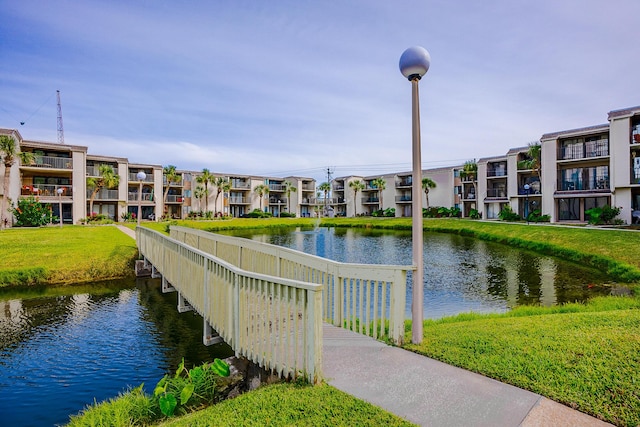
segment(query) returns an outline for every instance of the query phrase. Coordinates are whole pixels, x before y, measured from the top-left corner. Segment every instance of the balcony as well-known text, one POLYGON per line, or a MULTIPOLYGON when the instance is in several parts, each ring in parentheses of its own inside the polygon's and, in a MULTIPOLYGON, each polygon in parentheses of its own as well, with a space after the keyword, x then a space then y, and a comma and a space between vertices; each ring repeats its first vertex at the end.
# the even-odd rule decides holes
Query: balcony
POLYGON ((558 183, 558 187, 559 191, 606 191, 610 190, 610 185, 609 178, 607 175, 606 177, 602 177, 592 180, 575 179, 573 180, 560 180, 558 183))
POLYGON ((505 177, 507 176, 507 172, 506 169, 499 168, 497 169, 488 169, 487 172, 487 177, 505 177))
POLYGON ((398 203, 410 203, 412 200, 412 196, 410 195, 402 195, 398 196, 395 196, 395 202, 398 203))
POLYGON ((182 203, 183 201, 184 200, 182 195, 167 195, 166 199, 166 203, 182 203))
POLYGON ((506 198, 507 196, 506 189, 502 188, 492 188, 487 190, 487 198, 506 198))
POLYGON ((284 199, 282 199, 274 197, 270 197, 269 200, 269 204, 285 204, 288 202, 284 199))
MULTIPOLYGON (((142 196, 141 201, 150 202, 148 201, 153 201, 153 193, 142 193, 142 196)), ((136 192, 129 192, 128 195, 128 201, 138 201, 138 193, 136 192)))
POLYGON ((630 184, 640 184, 640 165, 639 163, 638 167, 632 167, 630 171, 630 178, 631 176, 630 184))
POLYGON ((304 191, 313 191, 315 190, 315 186, 312 184, 302 184, 301 188, 303 192, 304 191))
POLYGON ((250 182, 245 180, 239 180, 233 179, 229 182, 231 182, 231 188, 234 189, 250 189, 250 182))
MULTIPOLYGON (((130 173, 132 172, 128 173, 128 178, 129 182, 140 182, 137 176, 137 172, 135 173, 130 173)), ((153 174, 151 173, 146 173, 146 177, 145 178, 142 182, 153 182, 153 174)))
POLYGON ((363 197, 360 201, 364 204, 379 204, 379 197, 363 197))
POLYGON ((397 180, 395 184, 396 188, 403 187, 408 187, 412 186, 412 177, 404 177, 404 178, 397 180))
MULTIPOLYGON (((100 190, 99 190, 94 199, 95 200, 118 200, 118 190, 116 189, 102 189, 100 190)), ((93 192, 90 188, 87 191, 87 198, 90 198, 93 192)))
POLYGON ((176 182, 177 181, 168 182, 166 176, 163 176, 163 186, 178 187, 182 187, 184 183, 182 178, 180 178, 180 180, 176 182))
POLYGON ((43 168, 50 169, 58 169, 73 170, 73 163, 71 158, 58 157, 42 156, 35 156, 33 161, 27 165, 22 165, 25 167, 43 168))
POLYGON ((609 149, 608 138, 595 141, 589 141, 582 143, 571 144, 559 147, 558 154, 558 160, 578 160, 597 157, 604 157, 609 156, 609 149))
POLYGON ((268 186, 268 187, 270 191, 283 192, 285 191, 285 186, 281 184, 276 184, 270 183, 268 186))
POLYGON ((69 185, 60 185, 38 184, 32 185, 26 185, 21 188, 21 195, 24 196, 49 197, 58 197, 57 190, 62 188, 62 197, 70 197, 72 194, 72 187, 69 185))
POLYGON ((250 199, 246 197, 238 196, 233 196, 229 198, 229 203, 232 204, 248 204, 250 203, 250 199))

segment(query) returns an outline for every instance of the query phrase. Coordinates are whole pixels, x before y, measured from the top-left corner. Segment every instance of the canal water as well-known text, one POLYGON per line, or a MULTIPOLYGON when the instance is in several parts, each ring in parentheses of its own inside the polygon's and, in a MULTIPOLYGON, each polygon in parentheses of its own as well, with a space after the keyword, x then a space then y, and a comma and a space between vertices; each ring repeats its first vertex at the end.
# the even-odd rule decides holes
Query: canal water
POLYGON ((64 288, 57 296, 37 296, 43 289, 21 294, 0 294, 0 426, 52 426, 68 423, 69 415, 76 413, 95 400, 99 402, 143 383, 148 394, 165 373, 174 371, 184 356, 187 367, 233 354, 225 343, 209 347, 202 345, 202 318, 191 313, 178 314, 176 294, 161 294, 159 279, 91 284, 80 288, 64 288))
MULTIPOLYGON (((94 401, 102 401, 143 383, 149 393, 164 374, 175 370, 183 356, 188 367, 233 354, 225 343, 205 348, 202 344, 202 319, 192 313, 178 313, 176 294, 161 294, 159 279, 101 283, 58 289, 33 289, 21 293, 0 289, 0 426, 52 426, 66 423, 70 416, 94 401)), ((462 312, 501 312, 522 304, 549 305, 573 301, 583 301, 595 295, 608 294, 607 278, 596 270, 547 256, 455 235, 425 233, 425 318, 437 318, 462 312)), ((234 233, 250 238, 292 248, 343 262, 387 264, 411 264, 411 232, 351 229, 319 228, 234 233)), ((411 284, 409 279, 406 317, 410 317, 411 284)))
MULTIPOLYGON (((611 290, 606 276, 601 271, 579 264, 504 245, 452 234, 424 233, 424 318, 439 318, 466 312, 503 312, 520 305, 551 305, 586 300, 593 296, 610 294, 611 290)), ((342 262, 407 265, 412 263, 411 231, 319 227, 314 229, 302 229, 244 230, 225 233, 291 248, 342 262)), ((411 318, 411 276, 409 272, 407 293, 406 316, 411 318)))

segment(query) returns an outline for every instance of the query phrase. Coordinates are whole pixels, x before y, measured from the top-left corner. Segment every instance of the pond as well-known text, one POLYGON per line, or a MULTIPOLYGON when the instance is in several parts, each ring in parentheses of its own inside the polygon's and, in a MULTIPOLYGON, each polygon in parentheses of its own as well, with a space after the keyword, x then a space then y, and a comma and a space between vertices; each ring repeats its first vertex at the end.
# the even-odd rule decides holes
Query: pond
POLYGON ((37 296, 44 291, 51 294, 52 290, 38 289, 19 294, 0 293, 0 410, 3 426, 51 426, 67 423, 70 415, 76 413, 95 400, 100 401, 113 397, 124 390, 145 384, 145 391, 150 393, 158 380, 166 373, 174 371, 184 356, 187 367, 218 357, 227 357, 234 354, 225 343, 208 347, 202 344, 202 318, 192 313, 177 313, 177 294, 161 294, 159 279, 90 284, 81 288, 67 287, 57 296, 37 296))
MULTIPOLYGON (((503 312, 520 305, 549 305, 586 300, 593 296, 610 294, 611 290, 606 276, 598 270, 575 263, 504 245, 452 234, 424 233, 424 318, 439 318, 464 312, 503 312)), ((320 227, 314 229, 244 230, 225 233, 287 247, 342 262, 407 265, 412 263, 411 232, 367 229, 335 228, 320 227)), ((411 278, 409 274, 407 294, 406 317, 411 318, 411 278)))

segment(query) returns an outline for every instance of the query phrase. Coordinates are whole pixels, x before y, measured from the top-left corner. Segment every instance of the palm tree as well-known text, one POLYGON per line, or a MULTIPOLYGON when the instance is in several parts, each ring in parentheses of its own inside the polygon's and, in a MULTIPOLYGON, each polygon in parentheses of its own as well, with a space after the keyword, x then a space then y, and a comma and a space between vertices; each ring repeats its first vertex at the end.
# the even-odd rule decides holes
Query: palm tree
POLYGON ((218 213, 215 210, 217 207, 217 201, 221 193, 224 192, 229 191, 231 187, 231 184, 226 177, 219 176, 213 179, 213 184, 216 189, 216 194, 214 203, 214 213, 218 213))
POLYGON ((384 209, 383 200, 383 192, 386 188, 386 180, 381 177, 377 178, 376 178, 371 181, 372 186, 378 189, 379 201, 379 209, 382 210, 384 209))
POLYGON ((474 158, 474 160, 470 160, 465 162, 461 171, 460 172, 460 178, 466 178, 464 177, 470 178, 474 190, 474 194, 477 194, 476 182, 478 165, 474 158))
POLYGON ((530 158, 526 162, 526 168, 532 170, 535 176, 537 176, 541 185, 541 144, 537 141, 533 141, 528 144, 527 156, 530 158))
POLYGON ((431 179, 427 177, 423 177, 425 178, 422 178, 422 187, 425 193, 426 198, 426 202, 425 207, 427 210, 429 207, 429 193, 430 189, 435 188, 436 188, 436 182, 431 179))
POLYGON ((262 211, 262 202, 265 196, 269 194, 269 188, 267 185, 263 184, 258 184, 254 189, 254 193, 259 196, 260 202, 260 211, 262 211))
POLYGON ((100 164, 98 171, 99 177, 87 177, 86 182, 87 188, 92 190, 89 202, 89 210, 88 215, 92 215, 94 199, 99 191, 104 188, 111 189, 117 188, 121 178, 116 174, 111 166, 107 164, 100 164))
POLYGON ((354 216, 356 216, 357 210, 357 193, 365 188, 365 184, 360 180, 354 180, 350 182, 349 183, 349 187, 353 189, 354 193, 354 216))
POLYGON ((3 194, 0 209, 0 229, 5 229, 5 213, 8 211, 7 202, 9 196, 11 167, 15 164, 16 158, 20 159, 21 163, 28 164, 33 161, 33 153, 29 152, 24 152, 18 151, 19 147, 13 136, 4 135, 0 135, 0 158, 5 166, 3 186, 3 194))
POLYGON ((326 210, 328 199, 328 195, 331 190, 331 184, 328 182, 324 182, 317 187, 318 190, 323 192, 324 194, 324 200, 325 212, 326 210))
POLYGON ((290 201, 291 193, 297 191, 297 188, 292 185, 294 184, 289 181, 284 181, 284 190, 287 197, 287 210, 290 214, 291 213, 290 206, 290 201))
POLYGON ((214 181, 214 177, 208 169, 204 167, 201 174, 196 178, 196 182, 200 184, 204 184, 204 191, 201 196, 205 198, 205 212, 208 212, 208 197, 210 193, 209 190, 208 185, 214 181))
POLYGON ((201 186, 197 186, 195 189, 193 194, 195 198, 199 200, 203 198, 203 197, 207 197, 208 194, 205 192, 205 188, 201 186))
POLYGON ((167 199, 171 183, 178 183, 181 179, 181 175, 176 171, 176 166, 172 165, 168 165, 163 168, 163 174, 166 180, 166 188, 164 194, 163 200, 166 205, 167 199))

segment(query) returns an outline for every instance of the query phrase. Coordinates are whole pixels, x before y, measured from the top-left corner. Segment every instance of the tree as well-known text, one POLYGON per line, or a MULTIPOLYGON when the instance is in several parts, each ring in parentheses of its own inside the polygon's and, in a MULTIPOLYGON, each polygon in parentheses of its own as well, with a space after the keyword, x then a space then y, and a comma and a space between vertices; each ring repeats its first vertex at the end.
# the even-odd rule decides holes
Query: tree
POLYGON ((208 212, 208 197, 210 193, 208 185, 214 181, 214 177, 208 169, 204 168, 201 174, 196 178, 196 182, 200 184, 204 184, 204 189, 202 195, 205 200, 205 211, 208 212))
POLYGON ((231 184, 226 177, 219 176, 213 179, 213 184, 216 189, 216 194, 214 202, 214 212, 217 213, 215 210, 217 207, 217 201, 221 193, 229 191, 231 188, 231 184))
POLYGON ((425 193, 426 199, 426 201, 425 208, 429 209, 429 193, 430 189, 435 188, 436 188, 436 182, 431 179, 427 177, 423 177, 425 178, 422 178, 422 187, 425 193))
POLYGON ((5 167, 4 173, 3 190, 3 194, 0 207, 0 229, 4 229, 9 221, 7 220, 5 215, 8 211, 7 201, 9 196, 11 167, 15 164, 16 159, 20 159, 21 163, 28 164, 33 161, 33 153, 19 151, 19 147, 13 136, 5 135, 0 135, 0 158, 5 167))
POLYGON ((472 184, 474 190, 474 194, 477 195, 476 181, 477 175, 477 171, 478 167, 477 163, 474 158, 474 160, 470 160, 465 162, 462 169, 460 173, 460 178, 469 178, 472 184))
POLYGON ((262 211, 262 202, 265 196, 269 194, 269 188, 267 185, 263 184, 258 184, 254 189, 254 193, 259 196, 260 202, 260 211, 262 211))
POLYGON ((195 189, 193 194, 195 198, 199 200, 203 198, 203 197, 207 197, 207 193, 205 192, 205 188, 201 186, 197 186, 195 189))
POLYGON ((287 210, 290 214, 291 213, 290 206, 290 201, 291 193, 297 191, 297 188, 289 181, 284 181, 284 189, 287 199, 287 210))
POLYGON ((381 177, 374 179, 371 182, 372 186, 378 189, 379 199, 379 209, 382 210, 384 209, 383 198, 383 192, 386 188, 386 180, 381 177))
POLYGON ((356 216, 357 210, 357 193, 365 188, 365 184, 360 180, 354 180, 350 182, 349 183, 349 187, 353 189, 354 193, 354 216, 356 216))
POLYGON ((117 188, 121 178, 116 174, 111 166, 107 164, 100 164, 98 171, 99 177, 88 177, 86 180, 87 188, 92 190, 89 202, 89 209, 88 216, 92 215, 94 199, 99 191, 104 188, 110 189, 117 188))
POLYGON ((166 205, 169 191, 171 183, 177 183, 181 181, 181 174, 177 173, 176 166, 168 165, 163 168, 163 173, 166 180, 166 188, 164 194, 163 201, 166 205))
POLYGON ((324 194, 324 200, 325 212, 326 210, 328 199, 328 195, 331 190, 331 184, 328 182, 322 182, 317 188, 318 190, 323 192, 324 194))
POLYGON ((532 170, 534 175, 537 176, 541 184, 542 179, 541 174, 541 145, 538 141, 533 141, 528 144, 527 156, 529 159, 525 161, 525 167, 532 170))

